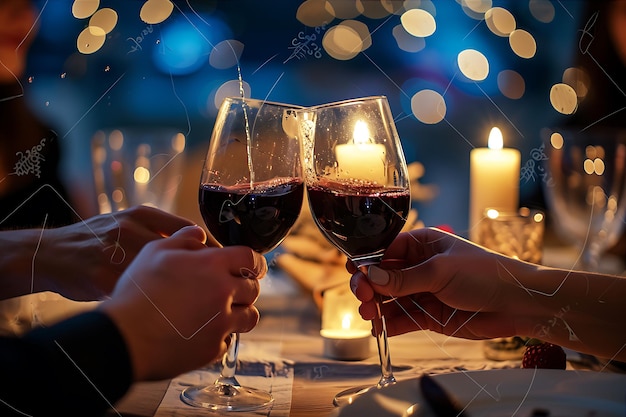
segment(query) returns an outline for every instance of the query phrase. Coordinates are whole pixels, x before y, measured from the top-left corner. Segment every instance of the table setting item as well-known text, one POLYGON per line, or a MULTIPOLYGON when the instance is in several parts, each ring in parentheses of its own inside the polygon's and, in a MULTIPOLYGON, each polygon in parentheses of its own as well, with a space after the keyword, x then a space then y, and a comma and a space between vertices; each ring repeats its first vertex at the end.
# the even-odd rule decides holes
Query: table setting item
MULTIPOLYGON (((304 147, 305 178, 310 211, 316 224, 326 238, 360 268, 366 271, 368 266, 380 263, 386 249, 403 227, 410 210, 410 180, 401 144, 386 97, 379 96, 353 99, 311 107, 299 112, 299 126, 304 147)), ((334 404, 338 406, 349 403, 363 393, 396 383, 391 364, 384 316, 372 322, 377 344, 381 369, 380 381, 373 386, 358 386, 339 393, 334 397, 334 404)))
POLYGON ((92 139, 91 150, 95 191, 99 213, 107 213, 122 210, 135 205, 143 204, 157 207, 165 211, 172 211, 182 180, 182 173, 185 160, 186 136, 176 129, 163 127, 157 128, 121 127, 114 129, 96 131, 92 139))
MULTIPOLYGON (((304 191, 300 143, 297 137, 296 106, 240 97, 231 97, 224 100, 219 110, 207 152, 200 181, 198 199, 201 214, 210 233, 222 245, 245 245, 260 253, 266 253, 278 246, 288 233, 299 215, 304 191)), ((212 384, 191 386, 182 391, 180 397, 183 402, 193 406, 222 411, 246 411, 270 407, 274 400, 271 394, 263 390, 241 386, 235 375, 239 346, 239 334, 233 334, 228 350, 222 360, 223 367, 219 376, 212 384)))
MULTIPOLYGON (((444 373, 430 376, 446 394, 452 396, 465 417, 510 416, 529 416, 608 417, 623 416, 626 391, 626 375, 585 371, 534 369, 500 369, 496 370, 444 373)), ((422 377, 402 381, 377 391, 369 392, 357 398, 350 404, 335 411, 334 417, 353 417, 367 415, 375 415, 381 417, 407 417, 411 416, 434 417, 442 416, 431 407, 422 390, 422 377)))
POLYGON ((544 154, 543 165, 546 175, 542 184, 546 198, 549 219, 554 226, 557 233, 565 242, 573 242, 580 251, 578 257, 570 267, 590 271, 601 271, 603 265, 599 262, 605 251, 617 242, 624 230, 624 223, 626 212, 626 202, 624 198, 626 191, 626 131, 611 129, 597 129, 593 128, 586 130, 560 129, 551 134, 544 142, 544 154))

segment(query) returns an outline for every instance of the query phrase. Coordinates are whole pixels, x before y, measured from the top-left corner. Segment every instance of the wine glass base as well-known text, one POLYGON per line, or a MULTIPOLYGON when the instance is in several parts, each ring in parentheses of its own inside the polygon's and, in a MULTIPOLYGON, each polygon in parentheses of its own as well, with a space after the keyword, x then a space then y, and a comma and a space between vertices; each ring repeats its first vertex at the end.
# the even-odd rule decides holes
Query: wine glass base
POLYGON ((361 386, 347 389, 336 394, 333 400, 333 404, 338 407, 350 404, 357 398, 362 395, 385 387, 394 384, 395 380, 382 386, 381 384, 366 386, 361 386))
POLYGON ((228 384, 218 383, 208 386, 195 386, 189 387, 182 391, 180 396, 182 401, 189 405, 213 410, 226 411, 247 411, 260 409, 268 407, 273 404, 274 399, 272 395, 266 392, 261 390, 228 384))

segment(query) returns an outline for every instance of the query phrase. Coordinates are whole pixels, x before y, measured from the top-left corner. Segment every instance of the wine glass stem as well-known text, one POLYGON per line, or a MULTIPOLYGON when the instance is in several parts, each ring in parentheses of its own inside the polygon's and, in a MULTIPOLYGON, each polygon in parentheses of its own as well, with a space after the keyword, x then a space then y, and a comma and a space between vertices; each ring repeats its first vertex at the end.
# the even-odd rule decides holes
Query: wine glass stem
POLYGON ((372 321, 374 332, 376 337, 381 370, 381 378, 377 386, 384 386, 397 382, 393 374, 388 342, 385 318, 381 313, 382 298, 378 293, 376 296, 376 303, 378 312, 377 317, 372 321))
POLYGON ((223 355, 222 363, 223 367, 221 373, 221 378, 234 379, 235 375, 237 361, 239 348, 239 341, 240 337, 239 333, 232 333, 231 342, 229 345, 227 352, 223 355))

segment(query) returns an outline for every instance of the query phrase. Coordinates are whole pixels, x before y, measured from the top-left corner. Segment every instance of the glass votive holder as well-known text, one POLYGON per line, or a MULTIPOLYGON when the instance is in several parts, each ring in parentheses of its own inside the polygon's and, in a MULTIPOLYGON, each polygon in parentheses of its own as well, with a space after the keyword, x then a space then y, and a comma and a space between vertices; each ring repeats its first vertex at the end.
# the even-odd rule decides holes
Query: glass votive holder
POLYGON ((346 284, 324 290, 322 302, 322 324, 320 334, 324 341, 323 354, 330 359, 353 361, 365 359, 371 355, 371 324, 361 318, 358 312, 359 303, 346 284))
POLYGON ((484 217, 478 225, 478 230, 476 243, 487 248, 505 255, 525 261, 537 264, 541 264, 543 253, 543 243, 545 223, 545 216, 542 211, 524 207, 515 213, 501 212, 495 209, 486 209, 484 217))
MULTIPOLYGON (((537 264, 541 263, 543 255, 543 242, 545 223, 545 214, 541 211, 524 207, 515 213, 500 212, 494 209, 485 210, 483 218, 478 226, 476 243, 486 248, 510 257, 537 264)), ((486 340, 483 346, 483 352, 486 358, 497 361, 522 359, 528 337, 518 336, 486 340)))

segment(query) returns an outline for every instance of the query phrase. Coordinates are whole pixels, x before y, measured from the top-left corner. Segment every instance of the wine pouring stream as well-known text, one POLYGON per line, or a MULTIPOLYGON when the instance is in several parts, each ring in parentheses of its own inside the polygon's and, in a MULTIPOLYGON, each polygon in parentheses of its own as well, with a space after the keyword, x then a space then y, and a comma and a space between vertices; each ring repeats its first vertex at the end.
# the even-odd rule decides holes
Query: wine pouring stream
MULTIPOLYGON (((386 97, 378 96, 348 100, 312 107, 298 111, 298 122, 302 144, 306 187, 310 209, 315 223, 327 239, 340 250, 360 269, 366 274, 369 266, 381 263, 385 250, 403 228, 411 204, 409 180, 407 166, 400 142, 386 97)), ((376 385, 352 388, 337 394, 333 403, 338 406, 351 403, 356 397, 364 393, 396 382, 392 369, 384 316, 380 314, 372 324, 376 336, 382 376, 376 385)), ((378 299, 379 314, 382 300, 378 299)))

